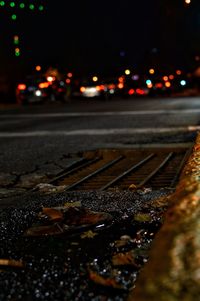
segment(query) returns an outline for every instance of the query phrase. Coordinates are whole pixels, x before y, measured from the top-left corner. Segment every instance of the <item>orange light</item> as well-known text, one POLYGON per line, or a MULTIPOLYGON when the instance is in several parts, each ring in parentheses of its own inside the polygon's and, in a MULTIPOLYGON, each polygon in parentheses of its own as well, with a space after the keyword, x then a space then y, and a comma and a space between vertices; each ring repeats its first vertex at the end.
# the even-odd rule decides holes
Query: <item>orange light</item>
POLYGON ((174 78, 174 75, 170 75, 169 78, 171 80, 175 79, 174 78))
POLYGON ((124 84, 123 83, 119 83, 118 86, 119 90, 120 89, 124 88, 124 84))
POLYGON ((96 86, 96 90, 99 91, 104 91, 104 85, 98 85, 100 86, 96 86))
POLYGON ((153 86, 153 84, 151 83, 147 85, 148 88, 152 88, 153 86))
POLYGON ((41 66, 38 65, 35 67, 36 71, 41 71, 41 66))
POLYGON ((135 92, 135 90, 134 89, 130 89, 128 92, 129 95, 133 95, 135 92))
POLYGON ((181 70, 177 70, 176 73, 177 75, 181 75, 182 71, 181 73, 181 70))
POLYGON ((163 79, 164 81, 168 81, 168 76, 164 76, 163 79))
POLYGON ((71 80, 70 79, 66 79, 66 83, 69 84, 70 84, 71 80))
POLYGON ((124 82, 124 76, 123 78, 122 76, 118 78, 118 80, 120 83, 124 82))
POLYGON ((22 90, 21 91, 26 89, 26 85, 24 84, 19 84, 17 88, 18 90, 22 90))
POLYGON ((43 82, 39 84, 39 88, 44 89, 44 88, 48 88, 49 86, 49 82, 43 82))
POLYGON ((85 92, 86 88, 85 87, 81 87, 80 90, 80 92, 83 92, 81 93, 85 92))
POLYGON ((155 71, 152 67, 149 71, 150 74, 154 74, 155 72, 155 71))
POLYGON ((165 81, 165 85, 167 88, 171 87, 171 84, 168 80, 166 83, 165 81))

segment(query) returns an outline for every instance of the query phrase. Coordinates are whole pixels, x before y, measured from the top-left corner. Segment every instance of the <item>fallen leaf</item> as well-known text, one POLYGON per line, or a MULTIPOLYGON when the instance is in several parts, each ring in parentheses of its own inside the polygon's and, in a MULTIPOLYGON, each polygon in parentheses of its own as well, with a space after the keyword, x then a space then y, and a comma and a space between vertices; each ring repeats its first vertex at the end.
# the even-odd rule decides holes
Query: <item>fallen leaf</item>
POLYGON ((81 237, 82 239, 87 238, 94 238, 97 234, 98 236, 98 234, 90 230, 88 231, 87 231, 81 234, 81 237))
POLYGON ((64 208, 75 207, 81 207, 81 201, 76 201, 74 202, 67 202, 64 204, 64 208))
POLYGON ((134 216, 134 221, 143 222, 151 222, 152 218, 149 214, 145 213, 139 213, 135 215, 134 216))
POLYGON ((53 208, 43 207, 42 210, 42 215, 46 215, 51 221, 61 221, 63 218, 63 214, 62 212, 58 210, 53 208))
POLYGON ((62 227, 62 226, 57 223, 54 223, 56 224, 45 226, 37 226, 29 228, 24 234, 24 236, 38 236, 55 235, 62 234, 64 231, 62 227))
POLYGON ((93 271, 89 269, 89 276, 90 280, 91 280, 96 283, 100 285, 111 287, 119 289, 123 289, 123 286, 118 283, 117 282, 115 278, 108 278, 108 277, 106 278, 93 271))
POLYGON ((131 184, 128 188, 130 190, 137 190, 137 186, 135 184, 131 184))
POLYGON ((135 256, 133 252, 134 251, 130 251, 128 252, 122 253, 118 253, 113 256, 112 259, 112 263, 114 266, 131 265, 138 268, 139 267, 137 263, 135 261, 135 256))

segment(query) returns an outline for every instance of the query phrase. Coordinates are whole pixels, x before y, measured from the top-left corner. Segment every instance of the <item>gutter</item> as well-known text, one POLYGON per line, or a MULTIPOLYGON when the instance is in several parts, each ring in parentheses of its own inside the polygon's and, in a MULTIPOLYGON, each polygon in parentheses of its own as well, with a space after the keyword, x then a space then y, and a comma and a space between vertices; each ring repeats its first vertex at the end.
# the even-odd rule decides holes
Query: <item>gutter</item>
POLYGON ((194 146, 187 162, 181 174, 178 184, 174 193, 169 196, 159 199, 154 204, 155 207, 161 204, 167 204, 168 208, 164 215, 164 221, 163 225, 157 234, 153 242, 149 255, 149 260, 141 270, 134 289, 129 293, 127 301, 190 301, 199 300, 200 296, 200 133, 198 133, 194 146))

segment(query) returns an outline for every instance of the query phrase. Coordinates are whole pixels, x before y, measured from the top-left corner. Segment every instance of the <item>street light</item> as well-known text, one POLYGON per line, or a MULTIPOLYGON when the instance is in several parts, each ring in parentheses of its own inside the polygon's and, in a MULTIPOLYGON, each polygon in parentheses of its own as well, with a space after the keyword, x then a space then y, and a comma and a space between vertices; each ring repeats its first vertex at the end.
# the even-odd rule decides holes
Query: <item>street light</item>
POLYGON ((130 73, 131 73, 129 69, 126 69, 125 72, 126 75, 130 75, 130 73))
POLYGON ((156 73, 155 72, 155 71, 152 67, 150 70, 149 68, 149 73, 152 74, 156 73))

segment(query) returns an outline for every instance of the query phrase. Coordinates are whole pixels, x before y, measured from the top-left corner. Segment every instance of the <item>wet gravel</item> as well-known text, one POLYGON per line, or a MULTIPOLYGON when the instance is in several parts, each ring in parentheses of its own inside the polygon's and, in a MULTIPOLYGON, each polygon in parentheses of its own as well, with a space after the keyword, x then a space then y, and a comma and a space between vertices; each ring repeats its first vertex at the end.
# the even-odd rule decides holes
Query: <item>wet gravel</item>
MULTIPOLYGON (((158 191, 144 190, 133 192, 129 191, 123 192, 119 191, 101 192, 92 191, 88 192, 73 192, 45 195, 34 193, 28 194, 19 200, 19 205, 0 210, 0 259, 8 259, 13 260, 18 264, 0 265, 0 300, 29 300, 90 301, 121 301, 125 300, 129 290, 133 288, 140 269, 148 259, 148 252, 154 236, 162 224, 163 208, 153 207, 150 202, 173 191, 169 189, 163 189, 158 191), (112 221, 109 220, 87 228, 75 228, 70 232, 55 236, 29 237, 24 235, 25 231, 37 222, 39 213, 42 207, 53 207, 62 206, 66 203, 80 203, 82 208, 88 209, 97 212, 108 212, 112 217, 112 221), (114 256, 125 257, 125 263, 113 261, 114 256)), ((12 200, 16 204, 18 199, 16 198, 12 200)))

